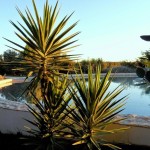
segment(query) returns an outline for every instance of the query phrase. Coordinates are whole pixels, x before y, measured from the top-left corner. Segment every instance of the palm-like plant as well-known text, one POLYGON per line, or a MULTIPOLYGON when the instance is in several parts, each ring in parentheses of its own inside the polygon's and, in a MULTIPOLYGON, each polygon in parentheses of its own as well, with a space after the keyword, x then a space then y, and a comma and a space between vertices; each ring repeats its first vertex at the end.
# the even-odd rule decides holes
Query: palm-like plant
POLYGON ((143 56, 138 58, 142 61, 143 61, 144 65, 149 68, 150 68, 150 50, 145 50, 147 51, 143 52, 142 53, 143 56))
POLYGON ((105 128, 108 127, 108 126, 119 121, 118 119, 114 119, 116 115, 123 110, 122 106, 123 107, 125 103, 125 98, 126 96, 121 98, 117 98, 117 96, 121 93, 124 88, 122 87, 118 87, 111 92, 108 91, 112 79, 110 79, 111 70, 109 71, 103 79, 101 79, 100 67, 98 65, 96 68, 96 72, 94 76, 93 76, 92 72, 92 68, 93 67, 89 66, 88 71, 88 80, 86 81, 82 72, 81 73, 81 77, 77 75, 77 76, 74 80, 73 78, 74 84, 74 86, 71 86, 69 91, 70 91, 75 106, 75 110, 70 113, 70 118, 74 123, 70 126, 68 126, 73 133, 75 133, 76 138, 75 139, 74 145, 82 144, 86 144, 87 146, 90 150, 94 149, 98 149, 101 150, 101 145, 108 146, 114 149, 117 149, 118 147, 114 145, 106 143, 104 139, 105 135, 114 133, 124 129, 117 129, 109 130, 105 128))
POLYGON ((121 93, 124 88, 122 87, 118 87, 111 92, 107 92, 111 82, 110 76, 111 72, 110 70, 102 80, 101 78, 100 69, 97 65, 96 73, 93 77, 92 71, 92 67, 89 65, 88 80, 87 82, 84 78, 84 76, 81 71, 81 79, 79 75, 71 81, 71 84, 66 76, 64 80, 63 80, 56 76, 55 77, 55 82, 46 84, 45 85, 42 104, 40 102, 33 94, 34 98, 34 103, 37 109, 29 106, 29 110, 33 115, 36 119, 36 121, 26 120, 39 129, 36 130, 34 129, 29 129, 29 133, 33 135, 33 137, 30 137, 32 143, 30 144, 38 145, 39 149, 43 148, 44 149, 58 149, 58 144, 63 138, 64 142, 68 139, 72 141, 73 145, 77 145, 84 144, 89 150, 96 149, 101 149, 101 145, 108 146, 116 150, 118 147, 109 143, 104 140, 107 135, 123 130, 124 129, 107 129, 108 126, 121 120, 115 118, 116 115, 123 110, 124 103, 126 96, 119 99, 116 97, 121 93))
POLYGON ((67 91, 67 88, 69 84, 68 79, 66 76, 63 80, 58 77, 55 77, 55 82, 52 84, 50 81, 49 83, 45 89, 43 98, 41 103, 37 97, 33 94, 35 107, 28 105, 29 110, 34 117, 36 117, 34 121, 29 120, 25 119, 35 127, 35 129, 27 127, 27 132, 31 135, 27 138, 25 138, 25 144, 28 144, 35 145, 37 149, 44 149, 42 150, 51 149, 60 149, 62 145, 58 142, 63 142, 61 141, 65 138, 66 132, 66 126, 63 125, 64 120, 68 117, 69 110, 67 111, 71 97, 67 91))
POLYGON ((139 60, 138 65, 136 71, 137 76, 144 79, 145 80, 146 78, 146 81, 150 82, 150 68, 149 70, 150 66, 150 51, 146 50, 145 52, 142 52, 142 56, 140 57, 139 58, 140 62, 139 60))
POLYGON ((65 26, 72 15, 66 16, 57 24, 56 23, 59 14, 58 3, 58 1, 56 4, 53 10, 48 4, 48 0, 46 2, 43 12, 43 18, 39 16, 34 0, 32 0, 33 5, 35 14, 35 18, 32 14, 27 7, 26 14, 25 16, 18 7, 17 10, 19 14, 26 26, 25 26, 18 22, 19 25, 15 24, 14 22, 10 21, 13 26, 17 29, 18 33, 17 32, 15 33, 19 39, 20 39, 24 42, 26 46, 25 47, 17 43, 5 38, 8 41, 14 45, 15 45, 15 47, 9 46, 8 47, 22 54, 22 59, 18 62, 11 62, 11 65, 15 65, 19 64, 17 69, 24 71, 24 70, 28 70, 29 72, 28 76, 32 75, 34 73, 35 77, 32 81, 31 85, 32 89, 37 87, 38 84, 41 80, 46 82, 52 82, 52 76, 54 75, 58 75, 61 70, 68 70, 72 69, 67 66, 62 65, 62 62, 67 64, 71 61, 77 58, 77 56, 75 55, 68 55, 67 52, 79 45, 74 45, 74 43, 78 40, 73 40, 74 37, 80 33, 78 32, 69 34, 72 29, 77 25, 77 22, 68 27, 65 26))

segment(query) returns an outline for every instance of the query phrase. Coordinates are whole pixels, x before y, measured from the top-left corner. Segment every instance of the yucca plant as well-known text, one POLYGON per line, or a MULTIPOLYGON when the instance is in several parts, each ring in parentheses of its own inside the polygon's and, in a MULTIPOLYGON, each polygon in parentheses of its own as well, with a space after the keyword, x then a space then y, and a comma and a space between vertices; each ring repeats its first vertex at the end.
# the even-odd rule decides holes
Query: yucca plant
POLYGON ((26 119, 28 122, 34 126, 34 128, 25 127, 28 129, 26 131, 31 135, 25 139, 24 144, 29 145, 27 144, 35 145, 36 148, 40 150, 46 150, 61 149, 63 144, 62 144, 64 139, 67 138, 68 134, 66 127, 66 126, 62 125, 65 124, 65 121, 69 114, 68 113, 70 112, 69 103, 71 99, 71 97, 67 91, 68 85, 70 84, 67 77, 66 76, 63 80, 58 77, 55 77, 55 82, 52 84, 50 81, 45 88, 45 89, 43 97, 42 104, 39 99, 38 100, 34 94, 33 93, 35 107, 28 105, 29 110, 34 117, 36 119, 33 121, 26 119))
POLYGON ((120 148, 104 140, 105 136, 106 136, 113 133, 124 130, 125 129, 116 129, 108 130, 107 127, 112 124, 121 121, 117 119, 114 117, 124 109, 123 107, 125 103, 126 96, 125 96, 121 98, 116 97, 122 92, 124 88, 119 86, 120 87, 116 87, 113 91, 109 91, 109 87, 111 83, 112 79, 110 76, 111 74, 111 69, 102 79, 101 74, 100 66, 96 66, 96 73, 92 75, 92 69, 91 65, 89 65, 88 72, 88 80, 86 81, 82 72, 81 70, 81 75, 77 75, 76 78, 73 78, 74 86, 69 87, 69 91, 72 96, 72 99, 74 103, 75 107, 74 111, 70 112, 70 119, 73 122, 71 126, 68 126, 72 132, 75 136, 73 145, 78 145, 82 144, 86 145, 87 148, 91 150, 96 149, 101 150, 101 146, 108 146, 114 149, 120 148))
POLYGON ((48 82, 53 82, 52 75, 59 75, 61 71, 66 71, 73 70, 67 65, 62 65, 62 64, 67 64, 71 62, 76 59, 77 59, 77 55, 71 55, 67 54, 71 49, 79 45, 74 44, 78 40, 73 40, 75 36, 79 34, 79 32, 71 33, 69 32, 78 24, 76 22, 69 26, 67 24, 72 15, 66 16, 59 22, 58 21, 59 12, 58 5, 58 0, 54 8, 48 4, 48 0, 46 2, 44 6, 43 13, 43 17, 40 17, 34 0, 32 0, 35 16, 31 13, 29 9, 27 8, 24 15, 18 7, 17 10, 22 20, 25 25, 18 22, 18 24, 11 21, 10 22, 16 29, 19 32, 15 32, 18 38, 24 42, 26 46, 22 46, 22 45, 6 38, 4 38, 15 46, 6 45, 11 49, 21 53, 21 60, 8 63, 6 64, 10 65, 14 65, 19 67, 13 69, 23 71, 28 71, 29 73, 27 77, 34 75, 34 77, 30 85, 30 90, 36 88, 39 83, 48 82))

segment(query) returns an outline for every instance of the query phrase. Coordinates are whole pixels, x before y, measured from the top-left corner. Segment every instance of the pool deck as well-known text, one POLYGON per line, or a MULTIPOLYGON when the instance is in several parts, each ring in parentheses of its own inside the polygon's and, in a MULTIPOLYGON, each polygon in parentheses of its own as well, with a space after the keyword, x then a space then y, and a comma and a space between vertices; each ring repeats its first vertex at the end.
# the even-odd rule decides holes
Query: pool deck
MULTIPOLYGON (((137 73, 111 73, 111 76, 114 77, 139 77, 135 74, 137 73)), ((26 77, 14 76, 6 76, 6 79, 12 79, 12 81, 16 83, 17 81, 17 83, 20 82, 24 81, 26 77)), ((72 78, 70 77, 75 77, 76 75, 77 74, 73 74, 69 75, 70 80, 72 78)), ((84 74, 84 78, 87 79, 88 78, 88 74, 84 74)), ((29 81, 34 77, 30 77, 27 79, 27 83, 29 81)), ((101 73, 101 75, 102 77, 106 75, 106 73, 101 73)), ((94 74, 93 75, 94 77, 94 74)))

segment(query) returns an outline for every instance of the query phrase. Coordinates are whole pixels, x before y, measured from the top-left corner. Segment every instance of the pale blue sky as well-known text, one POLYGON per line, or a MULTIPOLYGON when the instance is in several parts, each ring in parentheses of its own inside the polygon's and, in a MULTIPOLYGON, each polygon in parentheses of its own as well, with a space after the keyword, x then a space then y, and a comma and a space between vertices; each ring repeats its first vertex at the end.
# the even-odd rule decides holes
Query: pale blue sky
MULTIPOLYGON (((73 54, 82 54, 81 58, 87 59, 88 58, 101 58, 105 61, 122 61, 124 60, 133 61, 141 55, 141 51, 149 50, 150 46, 150 42, 143 41, 139 36, 142 35, 150 34, 150 0, 59 0, 60 12, 60 18, 70 14, 75 11, 70 21, 70 23, 80 20, 74 31, 81 31, 77 38, 79 39, 78 44, 81 44, 81 46, 74 49, 73 54)), ((21 22, 21 19, 18 14, 15 7, 17 6, 24 12, 27 5, 31 11, 33 9, 31 0, 1 0, 0 5, 0 52, 1 54, 8 49, 5 45, 11 45, 1 37, 7 38, 11 40, 19 42, 17 38, 14 33, 15 29, 8 21, 11 20, 16 23, 17 21, 21 22)), ((45 3, 45 0, 35 0, 36 3, 41 15, 42 15, 43 4, 45 3)), ((49 0, 49 4, 54 6, 57 0, 49 0)))

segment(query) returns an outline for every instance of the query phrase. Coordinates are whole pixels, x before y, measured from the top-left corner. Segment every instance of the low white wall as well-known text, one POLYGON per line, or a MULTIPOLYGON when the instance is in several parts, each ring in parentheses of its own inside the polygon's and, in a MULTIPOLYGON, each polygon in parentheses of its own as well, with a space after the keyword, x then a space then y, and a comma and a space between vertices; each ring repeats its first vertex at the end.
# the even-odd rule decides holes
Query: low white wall
MULTIPOLYGON (((122 127, 130 127, 129 129, 123 132, 118 133, 109 135, 110 136, 105 137, 105 139, 111 142, 117 143, 121 143, 132 144, 141 145, 150 146, 150 141, 149 143, 150 135, 150 118, 148 117, 141 117, 132 115, 128 115, 126 120, 123 121, 118 124, 114 124, 110 126, 109 125, 109 129, 117 128, 118 129, 122 127)), ((35 118, 31 115, 31 113, 27 111, 27 109, 26 105, 18 102, 4 101, 0 101, 0 131, 3 133, 15 133, 20 132, 24 134, 26 134, 28 133, 24 131, 27 129, 23 126, 27 126, 33 128, 33 126, 23 119, 27 119, 32 120, 35 118)), ((117 117, 124 117, 124 115, 121 115, 117 117)))
POLYGON ((129 127, 129 129, 128 129, 123 132, 121 132, 109 135, 105 139, 110 142, 117 143, 133 144, 137 145, 150 146, 150 128, 148 127, 132 125, 115 124, 109 127, 109 129, 112 128, 110 129, 116 128, 114 129, 118 128, 118 129, 123 127, 124 128, 129 127))

